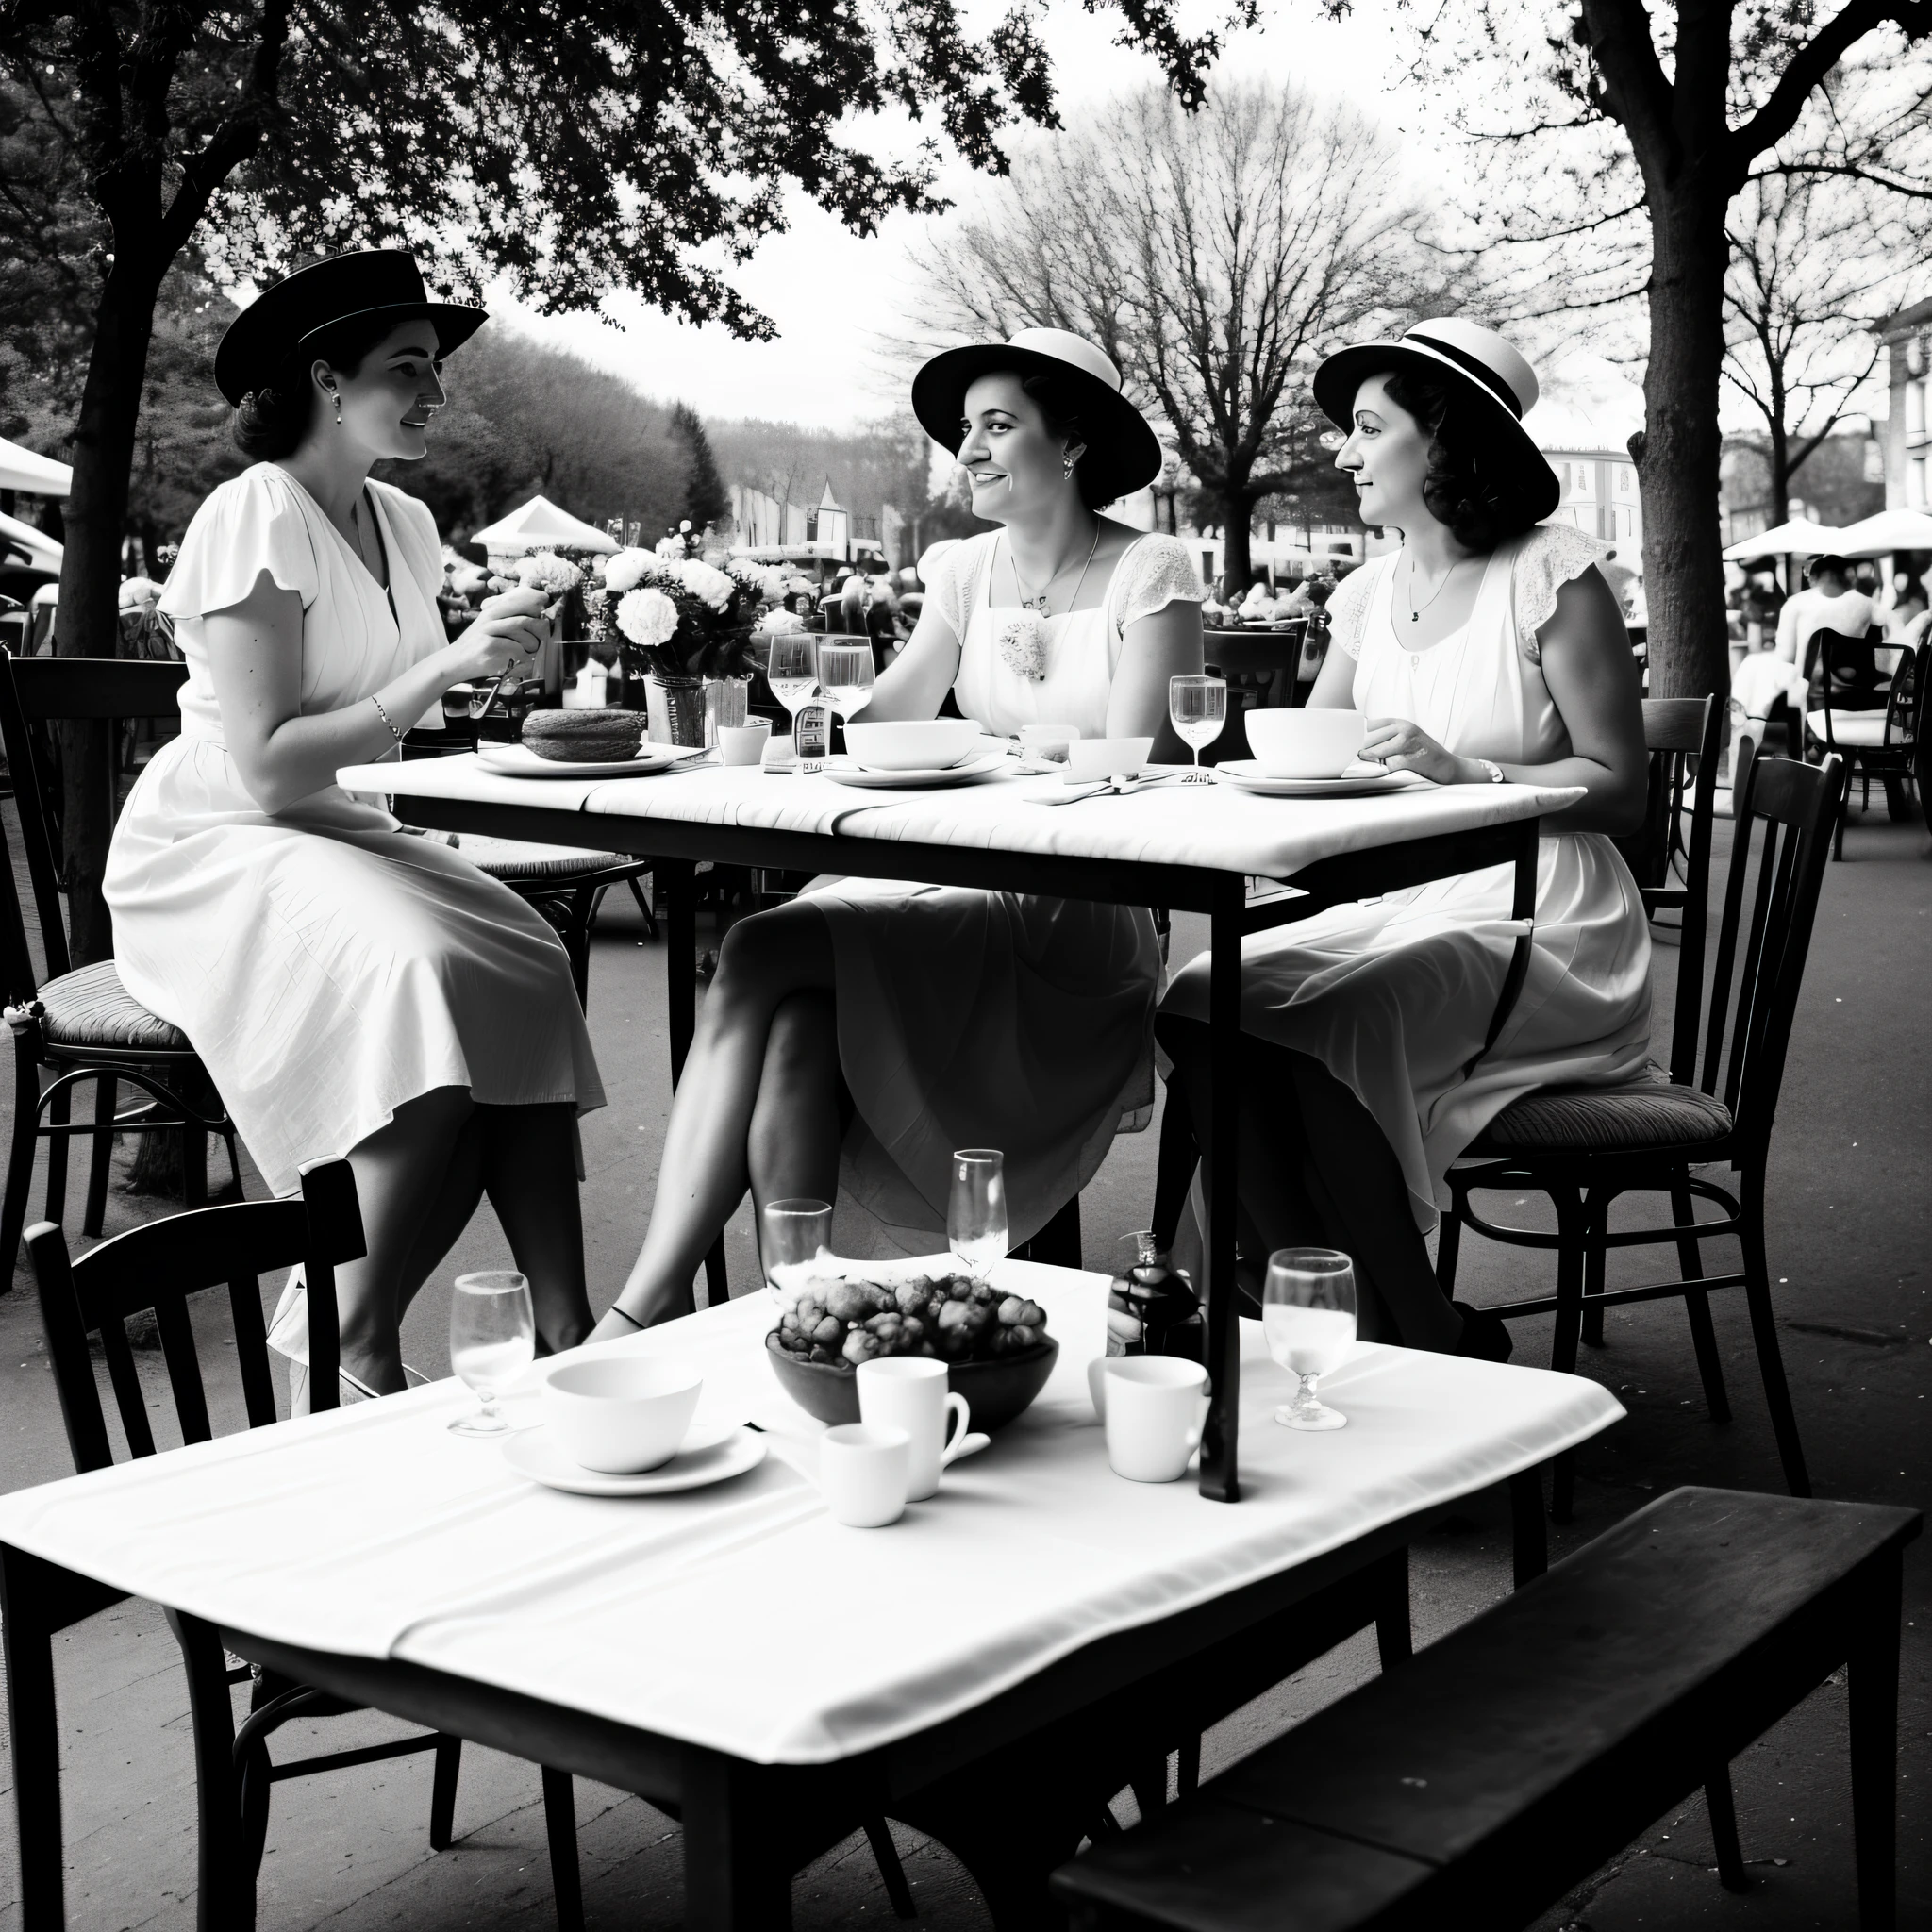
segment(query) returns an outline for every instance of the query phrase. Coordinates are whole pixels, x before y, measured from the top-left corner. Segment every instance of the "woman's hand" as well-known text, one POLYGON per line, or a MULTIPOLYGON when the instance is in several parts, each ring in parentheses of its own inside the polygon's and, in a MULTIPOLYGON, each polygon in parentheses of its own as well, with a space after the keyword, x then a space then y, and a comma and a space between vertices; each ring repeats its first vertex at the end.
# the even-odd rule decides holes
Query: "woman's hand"
POLYGON ((543 641, 542 618, 547 606, 544 594, 533 589, 515 586, 485 599, 475 621, 460 633, 449 648, 453 658, 449 682, 500 678, 510 664, 522 675, 522 661, 534 656, 543 641))
POLYGON ((1359 756, 1362 759, 1378 762, 1390 771, 1412 771, 1439 784, 1488 782, 1489 773, 1473 761, 1452 754, 1408 720, 1369 718, 1359 756))

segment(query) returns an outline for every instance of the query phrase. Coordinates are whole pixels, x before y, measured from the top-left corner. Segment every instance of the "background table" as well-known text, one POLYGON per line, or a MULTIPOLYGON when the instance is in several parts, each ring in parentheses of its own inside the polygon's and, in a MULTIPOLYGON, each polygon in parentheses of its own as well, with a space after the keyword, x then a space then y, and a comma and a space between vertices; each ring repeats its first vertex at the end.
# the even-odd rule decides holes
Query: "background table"
MULTIPOLYGON (((1104 1346, 1106 1277, 1008 1261, 994 1279, 1043 1302, 1062 1352, 1046 1391, 990 1449, 949 1469, 940 1495, 882 1532, 833 1525, 808 1479, 817 1427, 790 1404, 763 1358, 776 1307, 760 1291, 607 1347, 621 1353, 691 1355, 707 1375, 699 1418, 767 1424, 774 1453, 758 1472, 714 1489, 627 1503, 562 1496, 518 1478, 491 1441, 451 1437, 445 1424, 475 1398, 448 1381, 0 1498, 0 1561, 11 1683, 39 1625, 38 1601, 92 1581, 162 1603, 217 1677, 222 1648, 374 1707, 634 1791, 685 1821, 691 1925, 781 1925, 789 1874, 871 1816, 902 1816, 956 1846, 991 1894, 1027 1895, 1131 1771, 1386 1609, 1410 1538, 1472 1492, 1533 1470, 1622 1415, 1612 1396, 1584 1379, 1363 1344, 1324 1390, 1351 1424, 1333 1435, 1297 1435, 1268 1420, 1295 1381, 1267 1359, 1257 1323, 1239 1324, 1251 1447, 1246 1508, 1203 1510, 1186 1484, 1138 1486, 1112 1476, 1086 1391, 1085 1366, 1104 1346)), ((58 1777, 58 1724, 30 1699, 15 1705, 16 1798, 58 1777)), ((61 1855, 43 1829, 22 1849, 42 1899, 61 1855)), ((226 1740, 197 1736, 206 1782, 226 1764, 226 1740)), ((220 1791, 204 1790, 204 1832, 222 1828, 220 1791)))
MULTIPOLYGON (((1234 1311, 1241 940, 1246 935, 1304 918, 1327 907, 1495 865, 1516 865, 1514 916, 1524 923, 1489 1038, 1493 1044, 1528 970, 1540 817, 1577 801, 1581 789, 1425 784, 1375 797, 1264 799, 1228 786, 1166 786, 1048 808, 1040 799, 1064 791, 1058 778, 1000 777, 972 786, 899 793, 854 789, 828 779, 713 768, 620 781, 506 778, 463 758, 344 768, 338 777, 349 791, 393 794, 397 814, 412 824, 653 857, 668 897, 670 1040, 674 1081, 681 1072, 696 1019, 691 868, 702 859, 1196 911, 1210 918, 1211 1108, 1205 1141, 1230 1153, 1213 1165, 1207 1233, 1208 1352, 1216 1385, 1199 1468, 1203 1494, 1237 1499, 1239 1357, 1234 1311), (1249 903, 1251 878, 1291 881, 1294 891, 1249 903)), ((721 1246, 707 1272, 713 1301, 724 1292, 721 1246)))

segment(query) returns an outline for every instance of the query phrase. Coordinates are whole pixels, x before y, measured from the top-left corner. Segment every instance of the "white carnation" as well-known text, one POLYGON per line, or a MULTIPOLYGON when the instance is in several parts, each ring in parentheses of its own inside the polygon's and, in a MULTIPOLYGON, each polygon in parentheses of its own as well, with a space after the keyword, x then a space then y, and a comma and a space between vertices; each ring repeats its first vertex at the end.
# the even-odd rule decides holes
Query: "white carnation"
POLYGON ((994 640, 1000 658, 1016 675, 1033 681, 1042 681, 1046 674, 1047 633, 1043 621, 1031 610, 1019 610, 1000 617, 994 625, 994 640))
POLYGON ((625 548, 610 556, 605 565, 604 579, 607 590, 613 594, 621 595, 636 588, 656 567, 657 559, 652 552, 638 548, 625 548))
POLYGON ((550 551, 539 551, 524 557, 517 569, 518 580, 524 587, 540 590, 548 595, 558 595, 576 587, 582 581, 577 568, 550 551))
POLYGON ((633 590, 622 597, 617 607, 616 621, 619 628, 632 642, 646 648, 658 646, 668 641, 677 629, 679 619, 676 605, 660 591, 645 588, 633 590))
POLYGON ((761 627, 767 634, 777 635, 804 631, 804 621, 794 612, 775 608, 764 619, 761 627))
POLYGON ((671 535, 659 541, 656 547, 656 555, 660 558, 682 559, 687 556, 686 546, 680 536, 671 535))
POLYGON ((729 575, 698 559, 687 559, 672 568, 667 574, 675 577, 687 591, 716 611, 722 611, 729 605, 737 587, 729 575))

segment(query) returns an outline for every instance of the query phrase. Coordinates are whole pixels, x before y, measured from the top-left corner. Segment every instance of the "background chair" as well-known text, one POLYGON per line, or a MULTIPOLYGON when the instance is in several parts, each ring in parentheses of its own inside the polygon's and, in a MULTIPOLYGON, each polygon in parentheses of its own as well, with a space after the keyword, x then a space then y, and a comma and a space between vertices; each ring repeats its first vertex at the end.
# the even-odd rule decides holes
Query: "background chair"
MULTIPOLYGON (((65 1425, 77 1472, 108 1467, 114 1459, 92 1363, 90 1341, 99 1339, 125 1441, 135 1458, 157 1453, 147 1403, 125 1326, 127 1317, 153 1310, 183 1442, 207 1441, 214 1434, 189 1305, 197 1292, 226 1284, 247 1426, 276 1422, 258 1277, 301 1263, 306 1266, 311 1357, 311 1401, 318 1409, 337 1407, 338 1327, 334 1268, 365 1253, 353 1171, 340 1158, 304 1169, 301 1199, 239 1203, 190 1210, 133 1229, 74 1259, 59 1226, 40 1222, 26 1235, 65 1425)), ((227 1903, 228 1914, 203 1915, 203 1924, 253 1924, 252 1893, 263 1854, 273 1783, 426 1751, 436 1753, 430 1819, 430 1844, 440 1851, 451 1843, 461 1740, 434 1733, 278 1763, 271 1760, 268 1740, 289 1722, 348 1714, 363 1707, 269 1672, 229 1666, 211 1626, 169 1612, 188 1665, 192 1711, 202 1774, 202 1897, 227 1903), (251 1710, 238 1732, 234 1727, 229 1686, 252 1679, 251 1710), (232 1808, 217 1795, 232 1789, 232 1808)), ((543 1785, 559 1925, 575 1932, 582 1921, 571 1777, 544 1769, 543 1785)))
POLYGON ((1836 753, 1844 759, 1848 773, 1834 832, 1833 858, 1841 860, 1852 783, 1862 784, 1861 809, 1869 809, 1871 780, 1877 776, 1886 791, 1890 817, 1897 823, 1909 816, 1907 791, 1917 774, 1919 720, 1925 646, 1910 652, 1884 644, 1875 627, 1865 639, 1852 639, 1834 632, 1819 633, 1821 685, 1805 718, 1805 758, 1812 762, 1836 753), (1882 655, 1897 656, 1899 663, 1890 672, 1879 660, 1882 655))
POLYGON ((111 960, 73 969, 58 879, 56 821, 49 808, 50 779, 37 741, 44 725, 60 719, 178 718, 183 664, 101 659, 14 658, 0 651, 0 737, 14 781, 14 804, 48 976, 39 982, 9 851, 0 875, 0 970, 17 1058, 14 1128, 0 1222, 0 1293, 9 1289, 40 1139, 49 1142, 46 1215, 62 1218, 70 1138, 92 1133, 94 1147, 82 1227, 90 1237, 101 1232, 115 1134, 179 1130, 183 1136, 184 1189, 191 1208, 207 1201, 207 1134, 224 1138, 237 1191, 242 1186, 235 1129, 217 1101, 211 1112, 183 1091, 214 1091, 188 1037, 128 995, 111 960), (77 1127, 70 1122, 72 1090, 84 1081, 94 1082, 94 1123, 77 1127), (117 1114, 118 1089, 125 1081, 148 1097, 133 1109, 117 1114), (43 1091, 42 1069, 54 1076, 43 1091))
MULTIPOLYGON (((1808 1496, 1809 1482, 1777 1341, 1765 1247, 1763 1211, 1769 1147, 1785 1060, 1843 776, 1841 760, 1829 755, 1821 767, 1758 757, 1743 781, 1699 1077, 1615 1089, 1543 1089, 1502 1110, 1470 1150, 1470 1165, 1451 1171, 1458 1221, 1491 1239, 1558 1251, 1557 1294, 1490 1306, 1504 1319, 1555 1313, 1551 1367, 1573 1373, 1585 1310, 1660 1298, 1684 1299, 1714 1420, 1726 1417, 1706 1297, 1716 1288, 1743 1287, 1773 1426, 1790 1491, 1808 1496), (1556 1235, 1493 1224, 1471 1210, 1468 1195, 1477 1190, 1538 1190, 1553 1198, 1559 1226, 1556 1235), (1679 1278, 1613 1291, 1604 1285, 1607 1250, 1662 1242, 1678 1247, 1679 1278), (1607 1224, 1612 1202, 1630 1191, 1666 1193, 1674 1213, 1662 1226, 1610 1233, 1607 1224), (1726 1236, 1740 1240, 1742 1270, 1706 1277, 1699 1243, 1726 1236), (1738 1178, 1728 1189, 1691 1170, 1727 1162, 1738 1178), (1724 1211, 1719 1220, 1697 1221, 1694 1200, 1715 1201, 1724 1211)), ((1557 1459, 1554 1514, 1568 1517, 1574 1465, 1568 1457, 1557 1459)), ((1457 1246, 1449 1244, 1444 1290, 1453 1288, 1457 1246)))

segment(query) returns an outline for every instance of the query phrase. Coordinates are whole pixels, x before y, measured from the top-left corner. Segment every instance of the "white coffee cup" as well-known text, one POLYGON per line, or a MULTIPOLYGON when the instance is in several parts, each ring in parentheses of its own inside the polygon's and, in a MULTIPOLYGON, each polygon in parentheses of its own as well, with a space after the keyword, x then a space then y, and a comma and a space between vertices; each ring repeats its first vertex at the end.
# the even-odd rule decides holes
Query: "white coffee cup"
POLYGON ((1367 725, 1362 714, 1352 710, 1304 708, 1254 709, 1244 714, 1249 744, 1261 773, 1270 778, 1327 779, 1339 776, 1358 756, 1367 725))
POLYGON ((1204 1365, 1174 1356, 1137 1356, 1103 1357, 1104 1420, 1109 1463, 1116 1474, 1140 1482, 1169 1482, 1182 1477, 1199 1442, 1208 1409, 1208 1374, 1204 1365))
POLYGON ((942 1467, 989 1444, 986 1434, 968 1434, 970 1408, 964 1396, 948 1392, 948 1372, 944 1362, 924 1357, 895 1357, 861 1362, 855 1373, 862 1421, 906 1430, 910 1441, 907 1501, 923 1501, 938 1491, 942 1467))
POLYGON ((542 1384, 540 1400, 546 1424, 555 1431, 569 1457, 582 1467, 609 1474, 637 1474, 658 1467, 673 1457, 688 1430, 704 1383, 696 1364, 672 1357, 608 1356, 567 1361, 553 1369, 542 1384))
POLYGON ((723 765, 729 767, 756 766, 760 763, 771 730, 770 720, 761 719, 738 726, 719 726, 717 739, 723 765))
POLYGON ((908 1498, 911 1439, 904 1428, 871 1423, 833 1426, 820 1438, 819 1486, 833 1520, 848 1526, 868 1527, 884 1526, 900 1519, 908 1498))
POLYGON ((1071 784, 1138 779, 1156 741, 1150 737, 1075 740, 1068 745, 1068 766, 1064 782, 1071 784))

